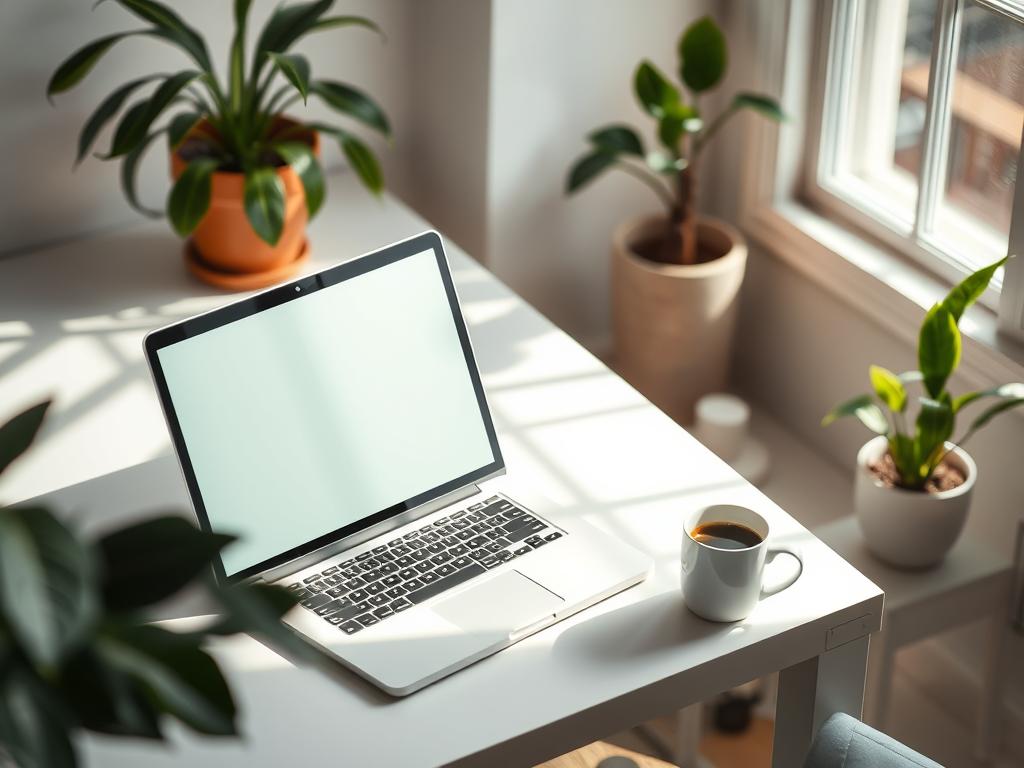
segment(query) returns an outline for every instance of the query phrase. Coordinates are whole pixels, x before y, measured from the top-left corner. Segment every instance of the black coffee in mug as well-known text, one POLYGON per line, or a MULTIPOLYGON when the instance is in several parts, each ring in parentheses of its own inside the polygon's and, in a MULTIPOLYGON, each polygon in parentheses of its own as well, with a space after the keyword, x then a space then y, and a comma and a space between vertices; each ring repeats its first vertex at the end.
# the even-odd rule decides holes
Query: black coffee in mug
POLYGON ((755 531, 748 527, 737 523, 723 521, 703 523, 695 527, 691 533, 692 538, 697 542, 721 549, 744 549, 756 546, 763 541, 762 537, 755 531))

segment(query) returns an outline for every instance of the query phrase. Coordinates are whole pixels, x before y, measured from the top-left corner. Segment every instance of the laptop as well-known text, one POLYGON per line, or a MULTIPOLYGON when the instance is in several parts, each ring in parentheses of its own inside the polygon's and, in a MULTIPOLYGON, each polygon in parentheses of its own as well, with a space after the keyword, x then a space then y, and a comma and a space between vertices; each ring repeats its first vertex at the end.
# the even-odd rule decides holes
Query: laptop
POLYGON ((507 470, 440 235, 428 232, 150 333, 145 340, 145 352, 190 496, 202 529, 240 536, 213 564, 219 582, 258 581, 286 586, 301 600, 284 619, 304 639, 391 695, 409 694, 643 580, 652 566, 648 556, 580 520, 580 510, 562 512, 507 470))

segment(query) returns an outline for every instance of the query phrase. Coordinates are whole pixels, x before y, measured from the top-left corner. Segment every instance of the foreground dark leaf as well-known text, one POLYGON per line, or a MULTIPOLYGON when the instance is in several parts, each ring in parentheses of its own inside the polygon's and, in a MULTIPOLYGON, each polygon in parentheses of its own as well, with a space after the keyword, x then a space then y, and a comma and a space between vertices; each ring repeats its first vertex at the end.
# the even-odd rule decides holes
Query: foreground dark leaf
POLYGON ((9 754, 18 768, 76 768, 76 756, 68 735, 71 725, 61 704, 53 692, 26 667, 8 659, 0 677, 0 744, 9 754))
POLYGON ((60 677, 60 690, 78 722, 88 730, 115 735, 155 739, 162 739, 159 721, 159 712, 138 681, 122 670, 111 666, 91 647, 76 654, 65 664, 60 677))
POLYGON ((234 540, 232 536, 201 531, 185 519, 175 516, 164 516, 126 527, 99 539, 96 544, 100 559, 102 597, 107 610, 128 613, 172 596, 198 576, 208 573, 211 563, 222 548, 234 540))
POLYGON ((45 401, 29 408, 14 417, 0 427, 0 473, 30 446, 39 430, 51 401, 45 401))

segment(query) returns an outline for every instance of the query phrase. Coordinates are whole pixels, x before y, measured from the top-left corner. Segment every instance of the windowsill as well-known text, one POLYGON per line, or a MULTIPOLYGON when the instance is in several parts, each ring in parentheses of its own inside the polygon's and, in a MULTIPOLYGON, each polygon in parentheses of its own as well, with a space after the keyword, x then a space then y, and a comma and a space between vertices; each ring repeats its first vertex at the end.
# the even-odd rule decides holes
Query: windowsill
MULTIPOLYGON (((755 208, 743 223, 747 235, 768 253, 784 262, 916 349, 918 333, 924 312, 948 293, 949 286, 920 267, 855 233, 849 229, 795 201, 755 208)), ((965 349, 959 371, 972 387, 986 388, 1013 381, 1024 381, 1024 346, 999 331, 995 312, 975 304, 964 316, 961 323, 965 349)))

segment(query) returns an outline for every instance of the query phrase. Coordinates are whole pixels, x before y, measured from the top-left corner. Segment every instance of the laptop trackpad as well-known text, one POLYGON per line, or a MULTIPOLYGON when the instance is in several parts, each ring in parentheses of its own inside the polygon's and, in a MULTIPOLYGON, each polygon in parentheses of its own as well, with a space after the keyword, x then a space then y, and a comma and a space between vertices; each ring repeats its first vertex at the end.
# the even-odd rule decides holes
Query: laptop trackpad
POLYGON ((563 604, 563 599, 513 569, 501 574, 459 594, 440 602, 432 608, 438 615, 468 632, 489 634, 496 631, 512 635, 552 617, 563 604))

